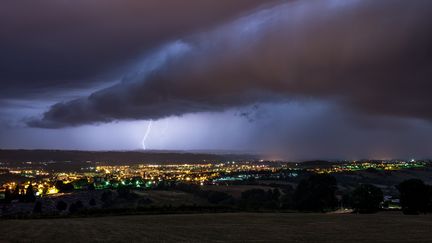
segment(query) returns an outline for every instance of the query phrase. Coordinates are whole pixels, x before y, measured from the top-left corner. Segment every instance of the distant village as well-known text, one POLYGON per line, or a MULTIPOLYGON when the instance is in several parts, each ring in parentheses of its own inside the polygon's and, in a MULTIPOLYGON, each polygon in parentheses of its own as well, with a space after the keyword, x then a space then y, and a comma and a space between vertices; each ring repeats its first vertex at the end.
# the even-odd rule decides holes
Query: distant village
MULTIPOLYGON (((187 163, 163 163, 149 162, 114 165, 110 163, 87 161, 83 162, 57 161, 37 162, 28 161, 22 162, 0 161, 0 200, 2 207, 2 215, 31 215, 35 212, 42 212, 50 214, 71 213, 84 209, 100 210, 116 204, 114 198, 133 198, 126 203, 135 208, 144 201, 144 208, 159 200, 157 206, 172 207, 170 200, 178 196, 175 192, 192 194, 191 205, 209 207, 217 205, 223 201, 231 201, 222 205, 237 209, 246 193, 251 190, 260 190, 267 194, 271 194, 272 202, 266 202, 274 209, 296 209, 296 189, 303 183, 315 175, 334 179, 333 191, 334 201, 327 209, 347 211, 353 210, 351 197, 352 191, 362 185, 371 185, 380 190, 379 210, 402 210, 397 184, 432 170, 431 161, 401 160, 377 161, 313 161, 298 163, 275 161, 254 160, 252 161, 201 162, 187 163), (164 191, 173 194, 170 196, 160 196, 164 191), (220 201, 211 197, 221 197, 220 201), (203 198, 205 203, 200 205, 203 198)), ((257 204, 266 203, 264 199, 257 204)))

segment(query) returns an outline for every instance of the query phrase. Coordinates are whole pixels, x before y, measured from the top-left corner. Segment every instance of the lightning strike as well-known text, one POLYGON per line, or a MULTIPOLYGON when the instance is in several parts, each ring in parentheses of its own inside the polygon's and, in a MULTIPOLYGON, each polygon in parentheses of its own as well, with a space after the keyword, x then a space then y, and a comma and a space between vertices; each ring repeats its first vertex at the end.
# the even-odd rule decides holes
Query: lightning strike
POLYGON ((145 133, 142 141, 142 146, 143 150, 146 150, 146 143, 145 145, 148 135, 149 137, 150 131, 151 133, 152 124, 152 120, 149 121, 151 122, 149 122, 145 133))

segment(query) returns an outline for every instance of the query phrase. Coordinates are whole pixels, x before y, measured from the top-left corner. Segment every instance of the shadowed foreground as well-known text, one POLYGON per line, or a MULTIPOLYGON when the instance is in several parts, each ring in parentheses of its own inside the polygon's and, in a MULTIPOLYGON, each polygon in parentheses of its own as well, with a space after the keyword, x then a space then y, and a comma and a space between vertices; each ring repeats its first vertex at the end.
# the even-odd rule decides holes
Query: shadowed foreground
POLYGON ((92 218, 53 219, 31 220, 0 220, 1 241, 35 241, 39 242, 54 241, 78 242, 89 241, 106 241, 189 242, 210 242, 233 241, 242 242, 246 241, 255 242, 384 242, 432 242, 432 216, 405 216, 399 213, 384 213, 373 215, 302 214, 244 213, 231 213, 228 214, 158 215, 120 216, 92 218))

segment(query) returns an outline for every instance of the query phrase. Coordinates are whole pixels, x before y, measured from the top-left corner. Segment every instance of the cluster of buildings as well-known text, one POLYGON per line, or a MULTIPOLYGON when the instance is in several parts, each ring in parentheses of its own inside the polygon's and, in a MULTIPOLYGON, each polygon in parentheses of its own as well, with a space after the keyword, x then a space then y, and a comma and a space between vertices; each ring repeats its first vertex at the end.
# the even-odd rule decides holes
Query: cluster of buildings
POLYGON ((161 182, 180 182, 197 184, 202 185, 210 183, 217 183, 219 178, 227 178, 228 175, 235 175, 236 178, 245 178, 242 173, 248 174, 266 172, 271 173, 282 168, 279 164, 258 164, 254 162, 228 162, 222 163, 159 165, 147 164, 125 165, 99 165, 80 168, 74 171, 58 171, 52 172, 46 171, 40 168, 32 169, 27 167, 23 168, 9 168, 5 167, 1 168, 4 176, 3 182, 0 186, 0 199, 2 199, 6 191, 18 191, 17 194, 24 194, 29 185, 33 187, 37 196, 54 194, 62 190, 55 184, 60 181, 64 184, 72 185, 74 189, 80 190, 87 189, 96 189, 115 188, 123 186, 131 186, 139 188, 150 188, 161 182))
POLYGON ((177 182, 191 183, 200 185, 224 183, 228 181, 238 181, 267 178, 274 179, 280 179, 288 177, 296 177, 300 171, 319 173, 338 173, 371 169, 382 170, 396 170, 414 168, 420 168, 426 166, 426 162, 408 161, 357 161, 323 164, 325 165, 306 166, 301 163, 297 164, 293 163, 254 161, 250 162, 244 161, 232 161, 221 163, 175 164, 143 164, 121 165, 105 165, 101 163, 97 163, 67 171, 49 171, 39 164, 29 162, 25 166, 17 167, 7 167, 4 163, 0 169, 0 200, 4 198, 7 192, 15 191, 19 194, 24 194, 30 185, 37 196, 55 194, 62 190, 61 185, 67 185, 71 188, 80 190, 114 188, 125 186, 140 188, 152 188, 162 182, 177 182), (59 187, 58 181, 62 181, 59 187))
POLYGON ((413 160, 409 161, 391 160, 393 161, 357 161, 342 163, 333 164, 330 166, 318 167, 308 168, 307 170, 311 172, 318 173, 335 173, 350 172, 366 170, 377 170, 390 171, 406 169, 421 168, 426 167, 427 163, 423 161, 417 161, 413 160))

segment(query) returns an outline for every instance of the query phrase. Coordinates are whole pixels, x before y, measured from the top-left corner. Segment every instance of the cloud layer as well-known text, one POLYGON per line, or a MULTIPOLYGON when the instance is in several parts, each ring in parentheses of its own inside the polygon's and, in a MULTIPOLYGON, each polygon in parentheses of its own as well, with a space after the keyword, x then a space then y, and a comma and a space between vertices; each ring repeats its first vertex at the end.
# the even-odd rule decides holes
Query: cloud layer
POLYGON ((87 97, 55 104, 40 118, 29 121, 29 126, 55 128, 119 120, 152 119, 205 111, 219 111, 261 102, 308 98, 331 101, 345 108, 367 114, 432 119, 430 108, 432 101, 428 92, 432 87, 430 80, 432 76, 432 31, 430 27, 432 12, 432 2, 417 0, 410 1, 398 0, 314 0, 286 2, 256 12, 226 24, 182 38, 170 37, 175 40, 161 47, 133 66, 134 70, 123 78, 122 82, 106 89, 98 91, 87 97))
POLYGON ((38 96, 46 95, 51 92, 78 87, 84 88, 106 80, 110 81, 128 68, 128 64, 162 42, 170 40, 221 24, 262 5, 261 0, 184 0, 180 1, 162 0, 60 0, 42 0, 38 1, 25 0, 3 2, 0 11, 0 90, 0 98, 38 96))

